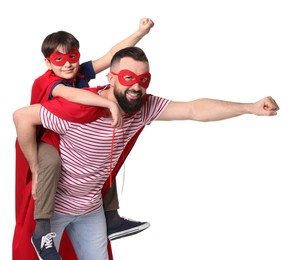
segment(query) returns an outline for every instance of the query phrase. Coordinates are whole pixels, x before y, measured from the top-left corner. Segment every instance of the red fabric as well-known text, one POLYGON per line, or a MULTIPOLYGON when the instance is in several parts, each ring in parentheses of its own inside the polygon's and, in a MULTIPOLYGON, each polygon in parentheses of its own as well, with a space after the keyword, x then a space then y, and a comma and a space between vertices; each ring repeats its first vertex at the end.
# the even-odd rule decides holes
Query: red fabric
MULTIPOLYGON (((16 140, 16 167, 15 198, 16 222, 12 246, 12 254, 13 260, 23 260, 21 259, 39 260, 30 241, 35 227, 35 221, 33 217, 34 209, 34 201, 31 195, 31 173, 27 162, 16 140)), ((52 112, 64 119, 84 123, 92 121, 104 115, 105 111, 96 107, 91 107, 69 102, 67 100, 60 98, 47 102, 49 95, 47 86, 52 83, 55 79, 51 79, 50 82, 43 82, 47 84, 43 84, 34 85, 32 89, 39 87, 38 91, 32 91, 32 95, 31 104, 37 103, 41 103, 52 112)), ((62 239, 60 247, 60 254, 63 260, 78 260, 71 243, 66 232, 65 232, 62 239)), ((111 175, 115 177, 134 145, 143 128, 142 127, 130 141, 125 148, 123 156, 120 157, 118 162, 111 175)), ((58 149, 59 140, 58 135, 49 130, 42 140, 53 145, 58 149)), ((108 241, 109 260, 113 260, 113 256, 110 241, 108 241)), ((104 195, 109 185, 109 178, 104 185, 102 193, 104 195)), ((87 89, 96 93, 97 88, 87 89)))
POLYGON ((31 100, 30 104, 32 104, 41 103, 46 101, 49 100, 50 94, 51 89, 54 84, 59 81, 63 81, 63 79, 53 74, 51 70, 47 70, 46 73, 41 76, 34 81, 31 92, 31 100))

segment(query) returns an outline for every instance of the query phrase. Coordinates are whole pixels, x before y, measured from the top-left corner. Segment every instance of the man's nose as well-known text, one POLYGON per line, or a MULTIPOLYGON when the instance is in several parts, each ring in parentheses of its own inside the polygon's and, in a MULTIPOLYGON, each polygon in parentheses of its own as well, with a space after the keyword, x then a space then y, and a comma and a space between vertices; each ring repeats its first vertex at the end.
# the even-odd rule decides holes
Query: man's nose
POLYGON ((141 90, 142 86, 138 84, 140 83, 137 83, 139 82, 135 83, 130 87, 135 90, 137 90, 135 91, 141 90))

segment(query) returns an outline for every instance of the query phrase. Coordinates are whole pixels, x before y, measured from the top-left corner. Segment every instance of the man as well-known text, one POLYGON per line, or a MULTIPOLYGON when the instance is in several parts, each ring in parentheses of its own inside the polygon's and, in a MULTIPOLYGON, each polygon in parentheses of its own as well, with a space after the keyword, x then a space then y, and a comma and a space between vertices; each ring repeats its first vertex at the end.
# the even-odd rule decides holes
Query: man
POLYGON ((148 60, 145 54, 139 47, 130 47, 118 51, 112 58, 110 71, 108 75, 109 86, 87 89, 107 99, 118 103, 123 115, 123 126, 119 128, 111 128, 112 119, 109 112, 103 108, 81 106, 74 103, 67 104, 66 100, 59 98, 49 101, 42 105, 37 104, 20 109, 13 114, 19 143, 22 150, 29 163, 32 172, 38 172, 37 153, 34 130, 36 126, 41 124, 46 128, 53 130, 60 135, 60 150, 62 162, 62 171, 55 201, 55 214, 52 219, 52 229, 56 234, 55 244, 59 249, 61 237, 65 228, 69 235, 78 258, 95 259, 107 259, 106 229, 102 204, 102 187, 107 188, 130 151, 143 128, 155 120, 169 121, 174 120, 215 121, 231 118, 245 114, 253 114, 259 116, 273 116, 277 114, 278 106, 272 97, 266 97, 254 103, 240 103, 204 98, 186 102, 175 102, 164 98, 146 94, 151 78, 148 60), (78 222, 74 220, 78 215, 78 222))

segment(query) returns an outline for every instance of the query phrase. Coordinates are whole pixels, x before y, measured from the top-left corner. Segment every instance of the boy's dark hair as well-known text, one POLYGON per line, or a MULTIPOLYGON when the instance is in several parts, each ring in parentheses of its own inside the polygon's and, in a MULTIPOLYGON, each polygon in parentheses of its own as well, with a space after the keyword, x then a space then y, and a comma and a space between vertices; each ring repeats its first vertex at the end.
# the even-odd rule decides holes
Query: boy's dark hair
POLYGON ((133 58, 134 60, 139 61, 145 62, 149 63, 146 55, 142 49, 138 47, 126 47, 128 48, 124 48, 115 53, 111 60, 111 66, 115 65, 115 64, 119 63, 122 58, 127 57, 133 58))
POLYGON ((43 42, 41 48, 41 50, 45 58, 50 56, 53 52, 55 52, 58 47, 62 47, 67 52, 69 52, 75 49, 79 51, 79 41, 71 34, 65 31, 59 31, 51 34, 46 37, 43 42))

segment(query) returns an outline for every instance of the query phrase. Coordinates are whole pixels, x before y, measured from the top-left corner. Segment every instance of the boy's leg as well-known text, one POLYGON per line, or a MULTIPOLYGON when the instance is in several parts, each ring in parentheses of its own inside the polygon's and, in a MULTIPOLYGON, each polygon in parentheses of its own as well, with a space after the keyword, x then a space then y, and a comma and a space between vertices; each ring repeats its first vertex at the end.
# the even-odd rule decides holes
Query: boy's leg
POLYGON ((34 217, 36 219, 49 219, 53 216, 54 210, 55 198, 55 194, 59 179, 61 171, 61 159, 59 153, 54 146, 47 144, 41 141, 38 145, 38 150, 39 172, 37 182, 37 188, 35 204, 34 217))
POLYGON ((150 226, 150 223, 146 222, 142 222, 124 218, 125 217, 120 217, 118 211, 119 207, 119 203, 116 183, 115 179, 112 184, 112 187, 108 189, 103 199, 105 213, 107 225, 107 232, 109 240, 113 240, 132 235, 136 234, 144 230, 150 226))
POLYGON ((103 198, 104 210, 107 211, 115 211, 119 209, 119 203, 117 191, 116 180, 114 179, 112 183, 112 187, 108 188, 108 189, 106 192, 104 197, 103 198))
POLYGON ((51 145, 47 144, 41 141, 38 145, 38 151, 39 171, 38 175, 36 196, 34 212, 34 218, 36 221, 36 225, 33 236, 32 241, 38 255, 42 257, 42 259, 60 259, 54 246, 52 247, 46 247, 42 241, 46 238, 50 237, 51 229, 50 223, 50 219, 53 215, 54 209, 55 194, 58 183, 61 170, 61 160, 58 151, 51 145))

